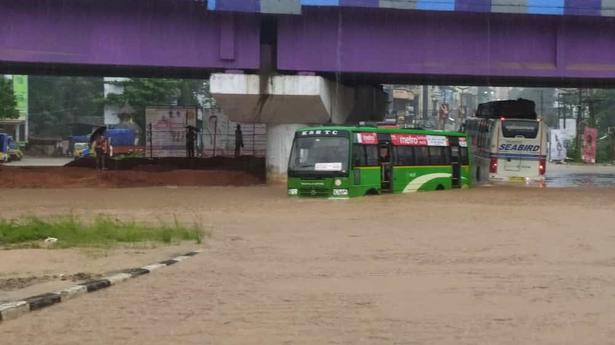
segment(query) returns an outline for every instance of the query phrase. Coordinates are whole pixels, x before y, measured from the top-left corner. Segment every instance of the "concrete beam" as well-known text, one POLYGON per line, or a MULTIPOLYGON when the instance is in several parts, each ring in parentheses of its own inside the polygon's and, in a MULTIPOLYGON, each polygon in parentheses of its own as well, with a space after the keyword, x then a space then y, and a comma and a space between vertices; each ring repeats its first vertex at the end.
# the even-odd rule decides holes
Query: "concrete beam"
POLYGON ((307 124, 342 123, 375 120, 382 120, 385 110, 385 99, 383 89, 370 86, 349 87, 318 76, 273 76, 263 81, 259 75, 239 74, 227 74, 213 74, 210 79, 210 92, 229 118, 236 122, 258 122, 267 123, 267 141, 266 156, 267 178, 269 184, 285 183, 287 179, 287 165, 295 131, 307 124))
POLYGON ((315 76, 273 76, 262 82, 260 75, 244 74, 213 74, 210 79, 210 90, 217 102, 233 122, 288 123, 328 123, 333 121, 343 122, 350 111, 351 104, 352 90, 346 87, 335 84, 321 77, 315 76))
POLYGON ((260 75, 240 74, 213 74, 210 79, 210 90, 215 99, 231 120, 236 122, 287 123, 298 123, 313 124, 332 123, 341 124, 349 121, 374 120, 382 117, 384 113, 384 94, 381 89, 368 86, 354 88, 317 76, 282 75, 270 77, 264 83, 260 75))

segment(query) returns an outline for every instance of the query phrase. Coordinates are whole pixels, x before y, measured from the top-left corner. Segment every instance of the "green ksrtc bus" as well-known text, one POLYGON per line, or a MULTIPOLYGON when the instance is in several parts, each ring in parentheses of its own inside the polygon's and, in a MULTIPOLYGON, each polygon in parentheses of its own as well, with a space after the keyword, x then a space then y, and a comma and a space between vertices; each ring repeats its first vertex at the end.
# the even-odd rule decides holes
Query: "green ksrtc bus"
POLYGON ((465 134, 458 132, 372 127, 361 127, 328 126, 306 128, 296 131, 289 162, 288 173, 288 196, 343 198, 384 193, 400 193, 470 187, 471 183, 470 155, 465 134))

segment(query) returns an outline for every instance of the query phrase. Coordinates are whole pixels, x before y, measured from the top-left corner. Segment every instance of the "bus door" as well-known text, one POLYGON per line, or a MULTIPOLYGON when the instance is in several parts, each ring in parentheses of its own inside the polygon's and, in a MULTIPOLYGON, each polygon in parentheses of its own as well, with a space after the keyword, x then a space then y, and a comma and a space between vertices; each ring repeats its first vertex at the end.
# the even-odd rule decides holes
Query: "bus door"
POLYGON ((451 180, 452 188, 461 188, 461 165, 462 161, 459 143, 459 139, 456 137, 449 137, 450 153, 450 162, 452 170, 452 176, 451 180))
POLYGON ((381 190, 387 192, 391 192, 392 190, 393 165, 392 162, 392 148, 390 140, 390 136, 386 135, 389 138, 384 138, 385 135, 379 135, 379 146, 378 144, 379 163, 381 167, 381 190))

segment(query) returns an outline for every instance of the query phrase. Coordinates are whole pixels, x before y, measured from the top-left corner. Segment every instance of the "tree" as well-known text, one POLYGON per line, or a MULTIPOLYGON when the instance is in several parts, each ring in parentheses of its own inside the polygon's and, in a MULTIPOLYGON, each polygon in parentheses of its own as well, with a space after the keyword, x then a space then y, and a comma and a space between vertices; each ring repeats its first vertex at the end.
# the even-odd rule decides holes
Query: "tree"
POLYGON ((59 136, 63 137, 73 134, 85 134, 83 133, 72 133, 71 125, 79 122, 85 117, 98 117, 102 123, 103 113, 103 78, 97 77, 66 77, 44 76, 31 76, 29 80, 30 107, 30 126, 32 134, 42 136, 59 136))
POLYGON ((510 93, 510 98, 513 99, 522 98, 534 101, 536 106, 536 111, 541 118, 543 118, 550 127, 556 127, 557 123, 557 113, 554 107, 555 97, 555 90, 551 88, 513 88, 510 93))
POLYGON ((125 80, 108 82, 111 84, 118 86, 123 89, 123 93, 119 94, 109 94, 106 103, 121 106, 127 103, 131 105, 135 110, 135 121, 141 128, 145 128, 145 109, 149 106, 168 106, 172 105, 183 106, 211 106, 213 99, 209 93, 209 86, 208 81, 188 79, 165 79, 143 78, 134 78, 125 80))
POLYGON ((615 127, 615 90, 605 89, 601 90, 596 90, 595 97, 601 101, 596 104, 594 111, 595 111, 595 117, 596 125, 601 135, 606 134, 609 127, 615 127))
POLYGON ((17 101, 13 89, 11 80, 6 79, 3 75, 0 75, 0 119, 15 119, 19 117, 19 112, 17 109, 17 101))

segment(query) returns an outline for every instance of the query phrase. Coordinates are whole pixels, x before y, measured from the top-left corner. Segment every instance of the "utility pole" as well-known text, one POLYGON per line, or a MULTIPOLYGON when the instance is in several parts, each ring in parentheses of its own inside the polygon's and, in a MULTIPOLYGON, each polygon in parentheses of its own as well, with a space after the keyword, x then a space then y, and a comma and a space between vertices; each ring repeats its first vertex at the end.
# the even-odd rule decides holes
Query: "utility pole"
POLYGON ((544 89, 540 89, 540 118, 544 119, 544 89))
POLYGON ((559 130, 561 121, 562 113, 562 94, 561 94, 558 89, 557 96, 557 127, 559 130))
POLYGON ((428 90, 428 86, 423 84, 422 89, 422 105, 423 103, 422 112, 422 119, 424 122, 427 121, 429 113, 428 114, 429 99, 428 90))
POLYGON ((584 116, 583 95, 583 89, 578 88, 578 104, 577 108, 576 129, 576 142, 575 142, 577 151, 580 155, 581 149, 581 138, 583 131, 582 129, 583 125, 584 116))

